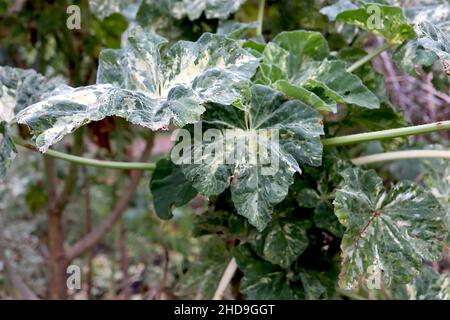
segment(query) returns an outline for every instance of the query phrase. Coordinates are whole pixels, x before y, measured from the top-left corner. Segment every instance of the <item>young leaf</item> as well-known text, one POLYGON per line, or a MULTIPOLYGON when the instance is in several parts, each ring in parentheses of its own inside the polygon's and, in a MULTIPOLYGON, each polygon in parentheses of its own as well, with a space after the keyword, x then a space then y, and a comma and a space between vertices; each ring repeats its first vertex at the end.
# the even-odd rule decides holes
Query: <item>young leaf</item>
POLYGON ((394 6, 385 5, 376 3, 365 3, 361 1, 347 1, 343 0, 330 7, 326 7, 321 10, 322 13, 327 15, 331 20, 337 20, 352 24, 386 38, 389 42, 399 44, 407 40, 412 40, 415 36, 413 25, 409 23, 408 19, 404 16, 402 8, 394 6))
POLYGON ((291 265, 306 249, 310 243, 307 234, 307 229, 310 225, 304 221, 296 219, 279 218, 272 222, 262 233, 255 233, 255 243, 256 251, 266 260, 287 270, 291 265))
POLYGON ((203 139, 202 143, 195 145, 191 154, 183 155, 180 160, 185 175, 199 192, 207 196, 220 194, 230 185, 233 201, 238 213, 248 218, 250 223, 262 231, 271 219, 272 206, 280 202, 286 197, 289 186, 293 182, 292 177, 295 172, 301 172, 300 163, 320 167, 322 154, 320 135, 324 133, 320 113, 299 101, 286 101, 282 93, 261 85, 256 85, 251 88, 251 99, 245 106, 245 111, 229 106, 209 105, 202 122, 212 127, 217 136, 213 138, 203 139), (249 158, 257 159, 258 155, 254 149, 249 147, 250 140, 257 138, 255 147, 260 151, 267 151, 271 161, 250 161, 249 158), (190 155, 200 154, 202 156, 194 162, 190 155), (231 145, 228 134, 232 135, 231 145), (224 161, 230 158, 234 161, 224 161))
POLYGON ((248 295, 247 299, 276 299, 285 300, 300 299, 303 294, 301 289, 301 285, 300 281, 292 282, 287 278, 287 272, 279 267, 263 260, 257 257, 248 244, 243 244, 235 248, 232 253, 235 258, 239 268, 244 273, 244 277, 241 282, 240 291, 248 295))
POLYGON ((205 109, 202 104, 206 102, 214 102, 224 104, 231 104, 239 99, 242 88, 246 86, 258 66, 258 60, 232 40, 223 36, 205 33, 196 42, 180 41, 170 48, 162 59, 159 53, 160 47, 166 40, 154 34, 137 31, 130 35, 127 46, 123 49, 107 49, 101 53, 96 85, 74 89, 70 87, 51 97, 27 108, 17 116, 19 123, 27 124, 34 132, 37 137, 35 142, 43 153, 53 144, 59 141, 67 134, 92 121, 98 121, 108 116, 120 116, 133 123, 155 130, 166 128, 171 122, 179 126, 198 121, 205 109))
POLYGON ((15 145, 8 133, 8 127, 6 122, 0 120, 0 177, 1 181, 6 175, 6 171, 9 167, 16 156, 17 152, 15 145))
POLYGON ((174 165, 169 159, 162 159, 157 162, 155 171, 152 174, 150 185, 151 193, 152 191, 154 207, 157 214, 161 219, 170 219, 172 216, 172 206, 179 207, 187 203, 197 195, 197 191, 192 186, 189 181, 186 180, 179 166, 174 165))
POLYGON ((262 82, 271 86, 293 98, 298 99, 314 107, 318 110, 336 112, 336 102, 353 104, 370 109, 379 108, 379 102, 376 96, 368 90, 357 76, 347 71, 345 64, 341 61, 331 61, 327 60, 329 53, 327 42, 319 32, 293 31, 291 32, 283 32, 276 36, 265 48, 263 52, 263 59, 260 70, 262 82))
POLYGON ((408 181, 401 182, 396 185, 387 193, 384 189, 383 183, 373 170, 365 171, 361 169, 350 168, 341 173, 345 181, 337 191, 334 203, 336 216, 346 229, 341 245, 342 253, 342 267, 340 277, 340 286, 349 289, 357 287, 360 280, 371 281, 381 280, 384 285, 390 285, 391 281, 403 283, 409 282, 421 269, 423 259, 430 260, 437 260, 441 254, 442 242, 449 230, 445 220, 445 213, 434 196, 427 190, 408 181))

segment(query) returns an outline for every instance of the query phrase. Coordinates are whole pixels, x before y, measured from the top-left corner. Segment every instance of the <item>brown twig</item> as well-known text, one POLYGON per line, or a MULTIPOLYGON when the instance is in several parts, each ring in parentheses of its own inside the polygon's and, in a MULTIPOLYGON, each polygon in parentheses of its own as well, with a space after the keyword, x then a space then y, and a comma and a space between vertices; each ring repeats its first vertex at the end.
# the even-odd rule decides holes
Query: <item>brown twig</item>
MULTIPOLYGON (((122 216, 124 212, 127 208, 137 189, 140 181, 143 175, 143 171, 131 172, 131 180, 125 191, 114 207, 109 217, 107 218, 98 226, 87 235, 78 241, 72 246, 67 249, 67 259, 70 261, 86 252, 88 250, 92 248, 105 236, 122 216)), ((147 143, 140 161, 146 161, 150 154, 153 143, 153 139, 150 139, 147 143)))

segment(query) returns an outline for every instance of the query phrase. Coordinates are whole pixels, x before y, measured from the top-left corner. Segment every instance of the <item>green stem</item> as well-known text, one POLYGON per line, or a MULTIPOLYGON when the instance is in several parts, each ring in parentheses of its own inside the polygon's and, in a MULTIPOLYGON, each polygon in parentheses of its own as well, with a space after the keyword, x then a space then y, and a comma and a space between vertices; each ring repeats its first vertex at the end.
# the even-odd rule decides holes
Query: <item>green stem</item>
POLYGON ((406 127, 401 128, 384 130, 372 132, 349 135, 331 138, 323 139, 322 142, 324 146, 337 146, 353 144, 370 141, 385 139, 390 138, 394 138, 427 133, 445 130, 450 130, 450 120, 422 125, 406 127))
MULTIPOLYGON (((156 167, 155 163, 129 162, 123 162, 107 161, 85 158, 86 157, 75 156, 52 150, 48 150, 45 155, 58 159, 82 165, 97 167, 102 168, 114 169, 125 170, 142 170, 153 171, 156 167)), ((34 151, 38 151, 36 148, 20 138, 14 137, 13 139, 16 144, 34 151)))
POLYGON ((394 44, 388 43, 378 48, 377 48, 373 51, 357 61, 345 70, 349 71, 347 72, 352 72, 354 71, 383 52, 389 49, 394 46, 394 44))
MULTIPOLYGON (((325 139, 321 140, 324 146, 338 146, 383 139, 401 137, 426 133, 444 130, 450 130, 450 120, 440 122, 422 125, 364 133, 325 139)), ((156 163, 128 162, 105 161, 75 156, 52 150, 48 150, 45 155, 59 159, 83 165, 104 168, 124 170, 144 170, 153 171, 156 167, 156 163)), ((37 152, 37 147, 31 145, 26 141, 17 137, 13 137, 13 139, 16 144, 37 152)))
POLYGON ((353 164, 358 165, 365 165, 378 162, 391 161, 395 160, 408 159, 431 158, 450 159, 450 150, 408 150, 402 151, 390 152, 375 154, 360 157, 352 159, 353 164))
POLYGON ((260 0, 259 4, 258 15, 257 21, 258 23, 256 31, 256 36, 258 36, 262 37, 263 26, 263 22, 265 5, 265 0, 260 0))

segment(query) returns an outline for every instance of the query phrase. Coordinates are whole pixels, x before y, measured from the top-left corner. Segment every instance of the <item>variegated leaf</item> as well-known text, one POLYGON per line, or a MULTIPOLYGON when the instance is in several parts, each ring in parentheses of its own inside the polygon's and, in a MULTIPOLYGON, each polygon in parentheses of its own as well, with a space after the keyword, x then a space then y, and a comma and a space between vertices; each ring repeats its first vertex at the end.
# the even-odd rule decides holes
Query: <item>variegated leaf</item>
POLYGON ((278 35, 265 47, 260 72, 262 82, 285 93, 291 98, 298 99, 322 111, 336 111, 336 103, 348 103, 371 109, 379 108, 379 100, 362 82, 357 76, 347 71, 344 63, 340 61, 331 61, 327 60, 329 53, 327 42, 319 32, 293 31, 291 32, 283 32, 278 35))
POLYGON ((264 229, 271 219, 272 207, 284 199, 293 180, 292 177, 295 172, 301 172, 300 164, 316 166, 321 165, 322 147, 319 136, 324 133, 320 114, 310 107, 299 101, 286 101, 282 93, 261 85, 256 85, 251 88, 251 100, 244 105, 244 111, 231 106, 208 105, 202 122, 214 131, 215 137, 205 137, 200 144, 195 144, 191 153, 183 155, 179 160, 186 177, 193 182, 194 187, 201 193, 208 196, 220 194, 230 185, 232 198, 238 213, 248 218, 250 223, 260 230, 264 229), (257 158, 262 150, 266 151, 266 159, 257 158), (191 158, 200 153, 200 159, 191 158), (254 148, 249 147, 254 140, 254 148))
POLYGON ((342 253, 342 265, 340 277, 340 286, 349 289, 358 287, 363 280, 366 286, 387 286, 394 282, 407 283, 420 271, 423 259, 430 260, 435 260, 440 257, 443 242, 449 230, 446 223, 445 212, 431 192, 411 182, 406 181, 398 183, 388 192, 384 190, 383 182, 373 170, 367 171, 361 169, 349 168, 342 173, 344 182, 337 191, 334 203, 336 216, 346 229, 341 245, 342 253))
POLYGON ((6 171, 16 156, 17 152, 15 145, 12 139, 9 134, 8 129, 8 124, 4 121, 0 121, 0 179, 4 178, 6 174, 6 171))
POLYGON ((192 21, 198 19, 204 11, 207 19, 226 19, 233 13, 237 11, 240 7, 246 0, 181 0, 174 3, 172 9, 172 13, 175 18, 180 19, 186 16, 192 21))
POLYGON ((170 123, 180 126, 198 121, 204 110, 203 103, 208 102, 231 104, 240 99, 241 90, 247 86, 258 65, 258 60, 243 49, 234 41, 223 36, 205 33, 197 42, 180 41, 170 48, 164 57, 160 57, 160 48, 167 40, 154 34, 138 31, 131 32, 127 46, 123 49, 106 49, 101 53, 96 85, 77 88, 66 88, 59 90, 58 94, 29 107, 17 116, 19 122, 26 124, 34 131, 39 148, 43 153, 53 144, 62 139, 65 135, 90 122, 100 120, 107 116, 120 116, 133 123, 155 130, 167 128, 170 123))

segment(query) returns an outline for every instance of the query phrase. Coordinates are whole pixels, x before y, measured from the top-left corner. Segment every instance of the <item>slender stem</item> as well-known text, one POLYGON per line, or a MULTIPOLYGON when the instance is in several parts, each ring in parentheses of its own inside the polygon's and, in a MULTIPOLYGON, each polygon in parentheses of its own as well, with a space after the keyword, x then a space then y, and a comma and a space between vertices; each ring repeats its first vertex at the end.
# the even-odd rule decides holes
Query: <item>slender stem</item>
POLYGON ((257 21, 258 23, 256 31, 256 36, 258 36, 262 37, 263 25, 264 12, 265 4, 265 0, 260 0, 259 3, 258 16, 257 21))
MULTIPOLYGON (((53 150, 48 150, 45 155, 58 159, 67 161, 75 163, 82 165, 104 168, 124 170, 142 170, 153 171, 156 167, 155 163, 129 162, 123 162, 107 161, 92 159, 71 155, 53 150)), ((38 151, 36 148, 20 138, 14 137, 13 139, 16 144, 34 151, 38 151)))
MULTIPOLYGON (((337 146, 353 144, 364 142, 390 138, 394 138, 427 133, 445 130, 450 130, 450 120, 416 126, 405 127, 401 128, 384 130, 372 132, 322 139, 322 144, 325 146, 337 146)), ((52 150, 48 150, 45 155, 55 158, 83 165, 104 168, 124 170, 142 170, 153 171, 156 167, 156 163, 128 162, 105 161, 75 156, 52 150)), ((16 144, 37 152, 37 148, 22 139, 14 136, 13 139, 16 144)))
POLYGON ((390 138, 405 137, 403 136, 415 135, 433 132, 444 130, 450 130, 450 120, 422 125, 406 127, 401 128, 384 130, 372 132, 349 135, 331 138, 323 139, 322 142, 324 146, 337 146, 353 144, 370 141, 390 138))
POLYGON ((236 262, 234 258, 232 258, 226 268, 223 274, 215 293, 213 297, 213 300, 220 300, 224 297, 224 293, 235 273, 238 267, 236 262))
POLYGON ((373 51, 357 61, 345 70, 349 71, 347 72, 352 72, 354 71, 383 52, 389 49, 394 46, 394 44, 388 43, 384 45, 377 48, 373 51))
POLYGON ((450 159, 450 150, 408 150, 404 151, 401 151, 382 153, 365 156, 360 157, 352 159, 353 164, 358 165, 365 165, 378 162, 398 160, 405 159, 432 158, 441 158, 450 159))

